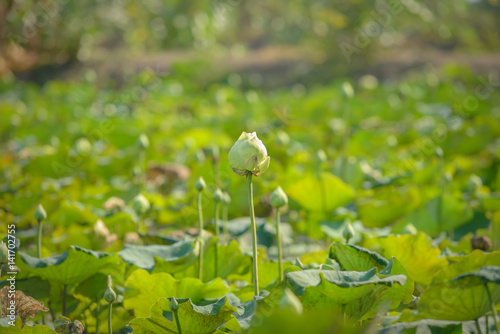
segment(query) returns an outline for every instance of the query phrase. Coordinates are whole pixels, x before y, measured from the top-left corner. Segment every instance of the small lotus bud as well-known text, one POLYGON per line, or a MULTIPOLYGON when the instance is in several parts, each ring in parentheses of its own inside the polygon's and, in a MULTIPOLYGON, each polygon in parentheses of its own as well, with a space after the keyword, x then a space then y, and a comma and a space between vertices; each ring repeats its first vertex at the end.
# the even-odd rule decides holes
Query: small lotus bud
POLYGON ((200 192, 206 189, 206 184, 204 178, 200 176, 197 181, 196 181, 194 185, 196 190, 200 192))
POLYGON ((316 161, 321 164, 327 162, 328 159, 324 150, 321 149, 316 152, 316 161))
POLYGON ((345 225, 344 229, 342 234, 346 241, 348 243, 350 239, 354 236, 354 230, 352 226, 348 221, 345 225))
POLYGON ((490 238, 489 238, 486 236, 473 236, 471 239, 471 246, 474 250, 477 249, 484 251, 486 251, 490 248, 492 244, 490 238))
POLYGON ((435 149, 435 153, 437 157, 443 157, 444 153, 441 147, 437 146, 435 149))
POLYGON ((349 82, 344 82, 341 87, 340 90, 342 96, 348 98, 348 99, 352 99, 354 96, 354 90, 352 86, 349 82))
POLYGON ((132 170, 132 175, 135 177, 141 176, 142 174, 142 169, 138 166, 134 166, 132 170))
POLYGON ((106 210, 111 211, 120 211, 124 209, 125 207, 125 202, 123 199, 116 197, 112 196, 103 204, 103 208, 106 210))
POLYGON ((279 302, 279 307, 282 309, 288 309, 292 311, 298 315, 301 315, 303 312, 303 306, 301 302, 297 296, 288 288, 285 288, 284 293, 279 302))
POLYGON ((179 308, 179 304, 176 298, 174 297, 172 297, 170 303, 170 307, 171 311, 176 312, 179 308))
POLYGON ((467 190, 471 193, 475 192, 475 191, 483 185, 482 180, 480 177, 474 174, 473 174, 471 175, 470 176, 467 185, 467 190))
POLYGON ((212 197, 215 202, 219 202, 222 201, 224 196, 222 192, 219 188, 217 188, 214 193, 212 197))
POLYGON ((108 287, 104 295, 104 299, 109 303, 112 303, 117 300, 116 299, 117 297, 115 291, 110 287, 108 287))
POLYGON ((404 228, 403 227, 402 234, 409 234, 416 235, 418 232, 416 228, 412 223, 408 223, 404 228))
POLYGON ((40 222, 46 219, 47 217, 47 216, 46 212, 41 204, 39 204, 36 209, 34 214, 34 218, 39 222, 40 222))
POLYGON ((116 301, 116 297, 117 297, 115 292, 112 288, 112 279, 111 275, 108 275, 108 287, 104 295, 104 299, 109 303, 116 301))
POLYGON ((276 139, 279 145, 284 146, 285 146, 289 145, 290 141, 290 137, 289 136, 286 132, 282 131, 278 131, 276 134, 276 139))
POLYGON ((206 159, 206 156, 203 150, 197 150, 195 156, 196 161, 200 164, 201 164, 205 163, 206 159))
POLYGON ((250 174, 257 176, 265 172, 269 166, 270 158, 267 154, 267 150, 260 139, 259 141, 256 132, 250 133, 243 132, 236 142, 229 151, 229 161, 232 168, 235 173, 241 176, 244 176, 250 174))
POLYGON ((82 138, 80 138, 76 141, 75 146, 76 150, 79 154, 84 155, 88 154, 91 150, 92 149, 92 145, 88 139, 84 137, 82 138))
POLYGON ((2 241, 0 241, 0 264, 7 263, 8 261, 9 256, 9 252, 6 244, 2 241))
POLYGON ((150 208, 150 204, 148 200, 141 194, 138 194, 132 201, 132 206, 134 210, 135 210, 137 214, 142 214, 146 212, 150 208))
POLYGON ((231 202, 231 198, 228 192, 224 192, 223 195, 223 196, 222 200, 224 204, 230 204, 231 202))
POLYGON ((220 157, 220 150, 218 146, 214 145, 211 146, 205 150, 206 155, 211 156, 214 161, 218 161, 220 157))
POLYGON ((138 137, 137 142, 137 146, 141 149, 145 149, 149 148, 150 144, 149 140, 146 134, 142 134, 138 137))
POLYGON ((271 194, 270 197, 270 203, 273 207, 278 208, 285 206, 288 204, 288 198, 286 194, 279 185, 271 194))
POLYGON ((100 241, 104 242, 110 234, 110 232, 106 225, 105 225, 101 219, 98 219, 96 223, 94 224, 93 229, 94 234, 96 238, 100 241))

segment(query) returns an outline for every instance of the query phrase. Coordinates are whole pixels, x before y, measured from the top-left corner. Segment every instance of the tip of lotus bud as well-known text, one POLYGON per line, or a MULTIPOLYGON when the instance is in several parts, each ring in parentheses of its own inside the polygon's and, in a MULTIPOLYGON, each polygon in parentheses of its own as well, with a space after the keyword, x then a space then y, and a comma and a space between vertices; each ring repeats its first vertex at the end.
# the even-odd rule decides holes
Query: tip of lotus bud
POLYGON ((354 237, 354 230, 350 222, 347 222, 345 225, 344 229, 342 234, 346 241, 347 242, 354 237))
POLYGON ((217 188, 214 193, 213 195, 213 199, 215 202, 219 202, 223 200, 224 196, 223 192, 219 189, 221 188, 217 188))
POLYGON ((142 149, 147 149, 150 145, 149 139, 146 134, 142 134, 138 137, 137 142, 137 146, 142 149))
POLYGON ((352 99, 354 96, 354 90, 352 85, 348 82, 344 82, 340 88, 340 91, 343 97, 345 97, 349 99, 352 99))
POLYGON ((271 194, 270 197, 270 203, 273 207, 278 208, 285 206, 288 204, 288 198, 286 194, 279 185, 271 194))
POLYGON ((204 191, 202 190, 206 189, 206 183, 204 179, 200 176, 197 180, 194 185, 195 189, 200 192, 200 191, 204 191))
POLYGON ((150 207, 150 203, 142 194, 138 194, 132 201, 132 206, 136 213, 141 214, 145 213, 150 207))
POLYGON ((171 311, 175 312, 176 311, 179 309, 179 304, 176 298, 174 297, 172 297, 170 301, 170 307, 171 311))
POLYGON ((34 214, 34 218, 39 222, 40 222, 46 219, 47 217, 46 211, 45 210, 41 204, 39 204, 36 209, 34 214))

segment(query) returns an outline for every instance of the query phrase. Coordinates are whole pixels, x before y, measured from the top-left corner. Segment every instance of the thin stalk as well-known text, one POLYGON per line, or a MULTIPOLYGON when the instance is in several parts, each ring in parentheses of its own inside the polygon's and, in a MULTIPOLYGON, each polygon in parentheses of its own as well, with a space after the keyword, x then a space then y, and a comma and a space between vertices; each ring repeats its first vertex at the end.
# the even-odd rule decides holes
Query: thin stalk
POLYGON ((110 334, 114 333, 112 331, 112 303, 113 302, 109 303, 108 314, 108 333, 110 334))
POLYGON ((146 172, 147 174, 146 167, 146 157, 145 155, 146 153, 142 148, 139 153, 139 164, 141 172, 140 176, 140 180, 139 191, 143 191, 145 189, 146 179, 146 172))
MULTIPOLYGON (((329 219, 326 207, 326 190, 325 183, 322 176, 322 170, 321 163, 318 163, 317 170, 317 177, 319 185, 319 190, 321 205, 321 209, 325 219, 329 219)), ((311 226, 312 228, 312 224, 308 224, 311 226)))
POLYGON ((96 330, 95 334, 99 334, 99 320, 100 310, 100 306, 99 302, 97 302, 96 313, 96 330))
POLYGON ((67 289, 67 285, 64 285, 63 289, 62 304, 62 315, 65 316, 66 314, 66 301, 67 289))
POLYGON ((222 186, 220 178, 220 172, 219 163, 215 158, 213 161, 214 179, 216 186, 220 188, 222 186))
POLYGON ((485 286, 490 304, 490 307, 492 312, 497 333, 500 333, 500 327, 498 322, 497 315, 495 307, 495 305, 493 302, 491 295, 491 293, 487 285, 487 283, 485 283, 485 286))
POLYGON ((257 235, 256 230, 255 215, 253 201, 253 192, 252 175, 251 172, 248 176, 248 185, 249 207, 250 215, 253 237, 253 272, 254 288, 254 292, 255 296, 259 296, 258 273, 257 245, 257 235))
POLYGON ((143 216, 145 216, 141 213, 139 216, 139 218, 137 226, 137 234, 140 235, 142 230, 144 229, 142 228, 144 224, 143 223, 143 216))
POLYGON ((178 334, 182 334, 182 331, 179 318, 178 313, 178 311, 173 311, 174 317, 176 322, 178 333, 178 334))
POLYGON ((489 317, 486 313, 485 317, 486 333, 487 334, 489 334, 489 317))
POLYGON ((202 195, 201 191, 198 191, 197 202, 198 206, 199 226, 199 239, 200 247, 199 264, 199 268, 198 272, 199 274, 199 278, 202 282, 203 272, 203 266, 204 252, 204 248, 202 236, 203 230, 203 223, 202 202, 202 195))
POLYGON ((215 274, 214 278, 218 276, 218 249, 219 229, 219 211, 220 203, 218 200, 215 204, 215 235, 217 240, 214 246, 215 247, 214 262, 214 270, 215 274))
POLYGON ((38 222, 37 240, 37 257, 40 258, 41 258, 42 239, 42 222, 40 219, 38 222))
POLYGON ((282 257, 282 245, 281 241, 280 224, 280 213, 279 208, 276 208, 276 227, 278 252, 279 268, 279 278, 280 282, 283 281, 283 276, 282 257))
POLYGON ((479 319, 475 319, 475 323, 477 331, 477 333, 482 334, 478 320, 479 319))
POLYGON ((343 138, 342 154, 341 177, 342 178, 344 182, 348 183, 347 180, 347 166, 348 152, 348 148, 350 140, 351 123, 350 120, 350 109, 349 102, 347 99, 346 104, 344 111, 344 116, 345 126, 346 126, 343 138))
POLYGON ((224 240, 228 242, 229 243, 228 221, 228 206, 227 204, 223 204, 222 209, 223 225, 224 223, 223 228, 224 240))

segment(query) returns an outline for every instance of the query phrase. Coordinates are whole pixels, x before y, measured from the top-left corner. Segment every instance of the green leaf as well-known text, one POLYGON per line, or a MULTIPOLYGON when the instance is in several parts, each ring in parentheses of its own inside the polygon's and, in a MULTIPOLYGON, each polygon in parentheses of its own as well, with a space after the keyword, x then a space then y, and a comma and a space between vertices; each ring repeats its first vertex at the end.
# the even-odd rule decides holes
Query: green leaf
POLYGON ((475 251, 467 256, 458 256, 449 259, 454 262, 441 271, 433 280, 433 284, 421 294, 418 306, 419 313, 415 319, 422 319, 426 318, 446 320, 455 320, 462 321, 473 320, 483 316, 490 311, 490 303, 486 289, 484 284, 476 284, 481 280, 487 276, 491 281, 488 285, 494 305, 500 301, 500 285, 496 283, 497 267, 495 269, 495 273, 487 272, 481 268, 495 265, 500 263, 500 252, 484 253, 480 251, 475 251), (475 280, 470 279, 472 275, 483 275, 475 280))
POLYGON ((22 334, 56 334, 57 332, 45 325, 40 325, 36 324, 33 326, 27 326, 29 325, 24 326, 22 330, 22 334))
MULTIPOLYGON (((217 244, 218 250, 218 273, 217 277, 224 279, 233 280, 233 277, 243 275, 251 271, 252 259, 251 257, 242 253, 237 241, 233 240, 227 245, 221 244, 217 244)), ((215 278, 214 267, 216 241, 215 238, 206 248, 204 255, 203 281, 208 281, 215 278)), ((197 277, 198 269, 197 261, 196 263, 185 270, 176 274, 176 278, 191 277, 197 277)), ((174 273, 169 262, 157 260, 157 264, 152 273, 161 272, 165 272, 174 273)))
POLYGON ((18 334, 22 333, 22 328, 21 330, 22 323, 20 318, 18 316, 14 321, 14 326, 10 325, 9 322, 13 320, 7 317, 3 318, 0 318, 0 327, 2 334, 18 334))
POLYGON ((480 269, 473 272, 463 274, 453 279, 455 281, 462 281, 466 280, 467 284, 474 285, 478 285, 492 282, 500 285, 500 267, 496 266, 485 266, 480 269))
POLYGON ((287 188, 286 192, 289 196, 306 210, 314 211, 333 210, 350 202, 354 199, 355 191, 350 186, 346 184, 339 178, 330 173, 323 172, 320 179, 310 174, 303 177, 298 181, 287 188), (327 191, 323 192, 326 198, 322 199, 319 189, 324 188, 327 191))
POLYGON ((151 271, 157 262, 160 263, 162 270, 174 273, 184 270, 197 261, 199 249, 198 243, 190 238, 171 245, 149 245, 145 246, 135 245, 125 245, 123 250, 118 252, 119 255, 124 261, 137 266, 137 267, 151 271))
POLYGON ((407 271, 412 280, 425 285, 429 285, 436 273, 446 266, 447 262, 445 258, 440 258, 441 251, 438 247, 433 247, 430 238, 423 233, 419 233, 416 235, 393 235, 377 238, 372 238, 364 241, 363 245, 368 248, 377 252, 388 259, 393 256, 397 257, 403 266, 407 271))
POLYGON ((379 270, 381 270, 387 266, 388 262, 386 259, 377 253, 358 246, 335 242, 331 245, 329 257, 338 262, 343 270, 350 271, 367 271, 375 267, 379 270))
POLYGON ((20 278, 28 276, 37 276, 43 279, 66 285, 73 285, 83 281, 97 273, 101 273, 107 275, 111 275, 120 285, 124 273, 125 267, 123 262, 117 254, 110 254, 102 252, 97 252, 74 246, 72 246, 63 254, 51 257, 39 259, 28 255, 22 252, 18 252, 22 261, 18 261, 18 267, 21 269, 20 278))
MULTIPOLYGON (((236 309, 228 303, 226 297, 222 297, 212 303, 201 306, 194 304, 190 298, 181 299, 177 299, 179 305, 178 314, 179 320, 183 334, 205 334, 212 333, 222 325, 231 319, 236 309)), ((135 333, 177 333, 177 326, 172 311, 170 311, 170 298, 161 298, 151 308, 151 315, 147 318, 136 318, 129 323, 135 333)))
POLYGON ((391 275, 383 275, 379 277, 376 273, 376 267, 371 270, 362 272, 349 271, 315 270, 296 271, 287 274, 287 283, 298 297, 299 295, 304 307, 315 308, 323 307, 336 309, 344 312, 355 320, 362 320, 375 316, 380 309, 391 308, 398 305, 405 297, 401 294, 401 290, 392 289, 404 286, 407 280, 406 276, 401 274, 391 275))
MULTIPOLYGON (((383 328, 376 333, 383 334, 410 333, 422 333, 424 332, 436 334, 452 334, 471 333, 470 331, 466 331, 463 325, 468 328, 471 328, 470 324, 466 325, 461 322, 455 321, 448 321, 428 319, 414 322, 403 322, 394 324, 383 328)), ((475 331, 475 326, 472 330, 475 331)))
POLYGON ((382 227, 391 224, 399 218, 411 212, 420 202, 420 194, 416 188, 397 188, 393 186, 388 186, 372 190, 370 196, 359 197, 355 200, 358 207, 360 218, 365 226, 370 227, 382 227))
POLYGON ((208 283, 204 283, 195 278, 183 278, 178 280, 168 273, 159 273, 151 274, 146 271, 141 269, 136 269, 128 278, 125 283, 124 307, 128 309, 133 309, 137 317, 148 317, 151 306, 160 298, 170 297, 183 298, 190 298, 193 302, 197 303, 203 299, 214 298, 220 297, 227 293, 229 289, 219 277, 208 283))
POLYGON ((427 202, 424 206, 417 209, 404 218, 398 225, 404 226, 408 223, 412 223, 418 230, 426 233, 434 237, 438 236, 440 232, 452 230, 462 225, 473 218, 473 211, 468 207, 466 203, 448 195, 441 197, 436 197, 427 202))

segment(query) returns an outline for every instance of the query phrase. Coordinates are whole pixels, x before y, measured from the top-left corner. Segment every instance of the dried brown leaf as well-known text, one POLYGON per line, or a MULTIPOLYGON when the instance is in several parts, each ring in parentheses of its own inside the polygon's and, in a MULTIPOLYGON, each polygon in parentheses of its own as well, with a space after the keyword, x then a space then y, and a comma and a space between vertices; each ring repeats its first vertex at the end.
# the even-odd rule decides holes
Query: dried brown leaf
POLYGON ((50 310, 45 307, 43 303, 38 301, 30 296, 26 296, 21 290, 16 290, 11 292, 9 286, 4 286, 0 291, 0 298, 2 307, 1 312, 1 316, 5 317, 11 314, 11 310, 8 309, 8 307, 14 306, 14 314, 20 317, 22 321, 23 326, 29 318, 33 318, 40 312, 46 312, 50 310))

